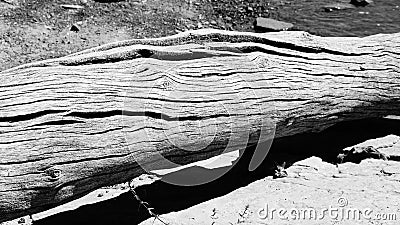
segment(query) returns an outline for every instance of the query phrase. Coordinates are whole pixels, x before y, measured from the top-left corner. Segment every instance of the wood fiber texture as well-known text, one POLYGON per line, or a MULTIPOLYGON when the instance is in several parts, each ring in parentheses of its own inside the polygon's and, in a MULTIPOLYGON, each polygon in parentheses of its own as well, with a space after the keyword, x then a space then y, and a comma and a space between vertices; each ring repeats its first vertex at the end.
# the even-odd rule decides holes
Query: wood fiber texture
POLYGON ((102 186, 126 181, 145 172, 143 168, 168 168, 165 159, 181 165, 212 157, 224 151, 242 149, 248 144, 253 144, 274 137, 282 137, 305 132, 318 131, 342 121, 399 114, 400 103, 400 34, 381 34, 363 38, 325 37, 314 36, 304 32, 286 32, 259 34, 204 29, 186 32, 169 37, 154 39, 132 40, 109 44, 60 58, 28 64, 0 72, 0 222, 31 213, 35 213, 74 199, 102 186))

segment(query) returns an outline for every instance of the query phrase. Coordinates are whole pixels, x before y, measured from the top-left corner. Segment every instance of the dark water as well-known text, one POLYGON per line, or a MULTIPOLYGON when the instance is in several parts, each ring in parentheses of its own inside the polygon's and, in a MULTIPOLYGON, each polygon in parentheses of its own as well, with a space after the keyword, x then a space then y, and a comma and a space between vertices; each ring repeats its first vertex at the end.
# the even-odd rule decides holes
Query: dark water
POLYGON ((371 4, 364 7, 357 7, 349 9, 326 12, 322 6, 338 3, 348 3, 349 1, 310 0, 309 0, 293 0, 284 2, 279 6, 278 13, 278 18, 283 21, 294 23, 296 30, 301 30, 322 36, 367 36, 380 33, 393 33, 400 32, 400 0, 376 0, 371 4))

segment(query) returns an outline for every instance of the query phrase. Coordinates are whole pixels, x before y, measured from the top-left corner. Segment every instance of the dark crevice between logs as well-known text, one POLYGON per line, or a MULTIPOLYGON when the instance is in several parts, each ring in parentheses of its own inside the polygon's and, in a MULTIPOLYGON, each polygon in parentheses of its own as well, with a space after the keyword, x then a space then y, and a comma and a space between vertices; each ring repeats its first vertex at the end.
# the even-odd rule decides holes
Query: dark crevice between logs
POLYGON ((149 117, 155 119, 161 119, 167 121, 198 121, 204 119, 209 119, 223 117, 241 116, 237 114, 218 114, 207 116, 190 116, 172 117, 166 114, 162 113, 155 112, 149 111, 136 111, 138 112, 133 111, 111 110, 112 111, 94 112, 72 112, 66 115, 66 116, 82 118, 89 119, 98 118, 102 118, 120 115, 127 116, 144 116, 149 117))
POLYGON ((57 62, 54 62, 61 65, 66 66, 75 66, 88 65, 97 64, 114 63, 143 57, 137 53, 139 52, 135 52, 129 53, 129 52, 125 54, 124 54, 104 55, 106 56, 96 57, 89 57, 74 59, 68 59, 57 62))
POLYGON ((0 122, 17 122, 29 120, 33 119, 47 115, 52 114, 63 113, 67 111, 61 110, 44 110, 38 112, 27 114, 13 116, 7 117, 0 117, 0 122))
MULTIPOLYGON (((249 146, 245 151, 239 162, 225 175, 212 182, 198 186, 188 187, 176 186, 158 181, 150 185, 138 187, 135 190, 142 200, 149 203, 156 213, 163 214, 184 209, 228 193, 267 176, 272 176, 275 168, 275 163, 280 164, 284 162, 289 166, 298 161, 314 156, 321 157, 324 161, 336 164, 338 155, 344 148, 355 145, 369 139, 378 138, 391 134, 400 136, 400 120, 377 118, 339 123, 319 133, 308 133, 275 139, 266 160, 255 170, 249 173, 248 166, 254 151, 254 146, 249 146)), ((106 224, 137 224, 149 217, 148 213, 142 208, 130 193, 126 193, 116 198, 92 205, 83 206, 76 210, 58 214, 33 222, 37 225, 63 224, 95 224, 99 225, 106 224)), ((214 171, 205 169, 200 169, 198 174, 214 171)), ((185 173, 184 170, 177 173, 185 173)))
MULTIPOLYGON (((115 116, 144 116, 149 117, 155 119, 161 119, 167 121, 197 121, 205 119, 210 119, 224 117, 228 117, 245 116, 247 115, 233 114, 218 114, 207 116, 187 116, 173 117, 163 113, 154 112, 150 111, 140 111, 136 112, 132 111, 114 110, 109 111, 77 112, 71 112, 62 116, 65 117, 71 117, 88 119, 103 118, 115 116)), ((64 110, 45 110, 29 114, 21 115, 6 117, 0 117, 0 122, 17 122, 31 120, 47 115, 53 114, 64 113, 68 112, 64 110)), ((62 125, 80 123, 86 123, 83 121, 69 119, 71 120, 58 120, 50 121, 38 124, 31 125, 30 127, 37 126, 62 125)))
MULTIPOLYGON (((265 38, 248 35, 240 35, 226 34, 212 33, 212 30, 210 33, 202 34, 191 34, 193 33, 186 34, 187 36, 178 37, 174 37, 162 40, 158 39, 138 40, 130 40, 107 45, 105 46, 101 46, 92 50, 84 51, 72 55, 81 55, 85 53, 104 51, 115 48, 129 46, 137 44, 149 45, 156 46, 167 46, 189 44, 202 44, 210 42, 220 42, 237 43, 250 42, 267 45, 279 48, 292 50, 307 53, 324 53, 341 56, 359 56, 368 55, 371 53, 355 53, 343 52, 322 47, 315 47, 301 46, 293 43, 283 42, 272 40, 265 38)), ((305 33, 304 35, 309 35, 305 33)))
POLYGON ((35 126, 57 126, 55 125, 61 126, 69 124, 84 123, 86 122, 75 120, 53 120, 55 121, 50 121, 38 124, 32 125, 35 126))
MULTIPOLYGON (((90 57, 66 59, 58 62, 60 65, 69 66, 75 66, 97 64, 113 63, 140 58, 152 58, 167 61, 172 61, 191 60, 212 57, 218 56, 222 57, 227 56, 238 56, 236 52, 233 54, 232 50, 226 49, 222 49, 218 50, 218 54, 214 52, 214 54, 205 52, 187 51, 178 52, 158 51, 147 49, 139 49, 132 52, 127 52, 123 54, 117 54, 107 55, 100 57, 90 57)), ((304 47, 287 43, 279 43, 281 44, 271 46, 281 49, 288 49, 306 53, 327 53, 342 56, 361 56, 366 54, 360 53, 347 53, 325 49, 317 49, 308 47, 304 47)), ((243 53, 261 52, 267 54, 293 58, 300 58, 308 60, 313 60, 313 58, 302 56, 302 54, 291 54, 264 48, 259 46, 244 46, 238 48, 238 52, 243 53)))
MULTIPOLYGON (((291 50, 303 53, 322 53, 340 56, 360 56, 369 55, 372 53, 353 53, 345 52, 319 47, 314 47, 302 46, 292 43, 275 41, 260 37, 256 37, 248 35, 231 35, 212 33, 196 35, 189 34, 187 37, 175 37, 171 39, 157 40, 158 39, 142 40, 133 40, 111 44, 105 46, 101 46, 92 50, 85 51, 68 56, 64 59, 52 61, 48 63, 39 63, 33 64, 30 66, 43 67, 48 66, 48 64, 57 64, 67 66, 73 66, 97 64, 114 63, 126 60, 130 60, 138 58, 159 58, 163 60, 184 60, 195 59, 215 56, 212 54, 189 52, 171 53, 146 49, 140 49, 120 54, 116 54, 104 55, 100 57, 95 56, 79 58, 74 58, 74 56, 83 56, 90 53, 110 50, 114 48, 125 47, 137 44, 160 46, 165 46, 189 44, 204 44, 210 42, 223 42, 236 43, 251 42, 270 46, 285 50, 291 50)), ((294 55, 277 51, 270 50, 257 46, 240 46, 238 52, 248 53, 258 51, 270 54, 288 57, 294 57, 308 59, 312 59, 301 56, 302 54, 294 55)), ((232 53, 232 50, 226 49, 219 49, 219 53, 226 52, 232 53)), ((225 56, 223 54, 219 56, 225 56)))

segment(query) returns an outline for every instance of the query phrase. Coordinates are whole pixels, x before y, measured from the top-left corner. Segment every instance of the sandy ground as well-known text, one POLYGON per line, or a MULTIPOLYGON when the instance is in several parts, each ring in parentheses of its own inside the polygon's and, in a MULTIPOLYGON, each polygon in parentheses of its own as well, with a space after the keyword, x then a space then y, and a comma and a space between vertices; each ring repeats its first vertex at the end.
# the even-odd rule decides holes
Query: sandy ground
POLYGON ((167 0, 163 1, 149 0, 111 1, 77 0, 2 0, 0 4, 0 71, 25 63, 63 56, 107 43, 136 38, 146 38, 166 36, 192 29, 208 28, 244 30, 253 30, 254 16, 268 16, 275 11, 274 4, 267 2, 253 0, 245 4, 237 5, 235 1, 187 0, 167 0), (251 13, 247 10, 252 4, 251 13), (274 10, 264 10, 270 8, 274 10))
POLYGON ((187 19, 196 14, 191 10, 189 5, 179 9, 172 7, 174 1, 137 1, 104 3, 92 1, 63 1, 59 0, 53 1, 34 0, 28 1, 18 0, 8 4, 0 1, 0 41, 0 70, 5 69, 28 62, 58 57, 103 44, 128 39, 161 36, 176 33, 178 18, 187 19), (73 8, 63 7, 64 4, 76 5, 82 8, 73 8), (185 14, 181 12, 187 10, 185 14))

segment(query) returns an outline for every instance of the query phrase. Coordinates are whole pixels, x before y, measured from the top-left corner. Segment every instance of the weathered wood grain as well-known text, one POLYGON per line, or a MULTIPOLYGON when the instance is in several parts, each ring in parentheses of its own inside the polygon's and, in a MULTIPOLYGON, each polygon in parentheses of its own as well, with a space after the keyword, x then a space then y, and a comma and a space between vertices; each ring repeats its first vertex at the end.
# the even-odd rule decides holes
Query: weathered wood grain
POLYGON ((37 212, 73 199, 101 186, 125 181, 144 172, 141 166, 151 168, 169 168, 162 156, 181 165, 218 155, 225 150, 235 150, 257 142, 262 127, 268 135, 261 137, 262 141, 274 134, 279 137, 323 129, 337 122, 400 113, 400 33, 379 35, 362 38, 331 38, 314 36, 304 32, 285 32, 262 34, 232 32, 215 30, 199 30, 159 39, 134 40, 109 44, 61 58, 23 65, 0 73, 0 222, 26 214, 37 212))

